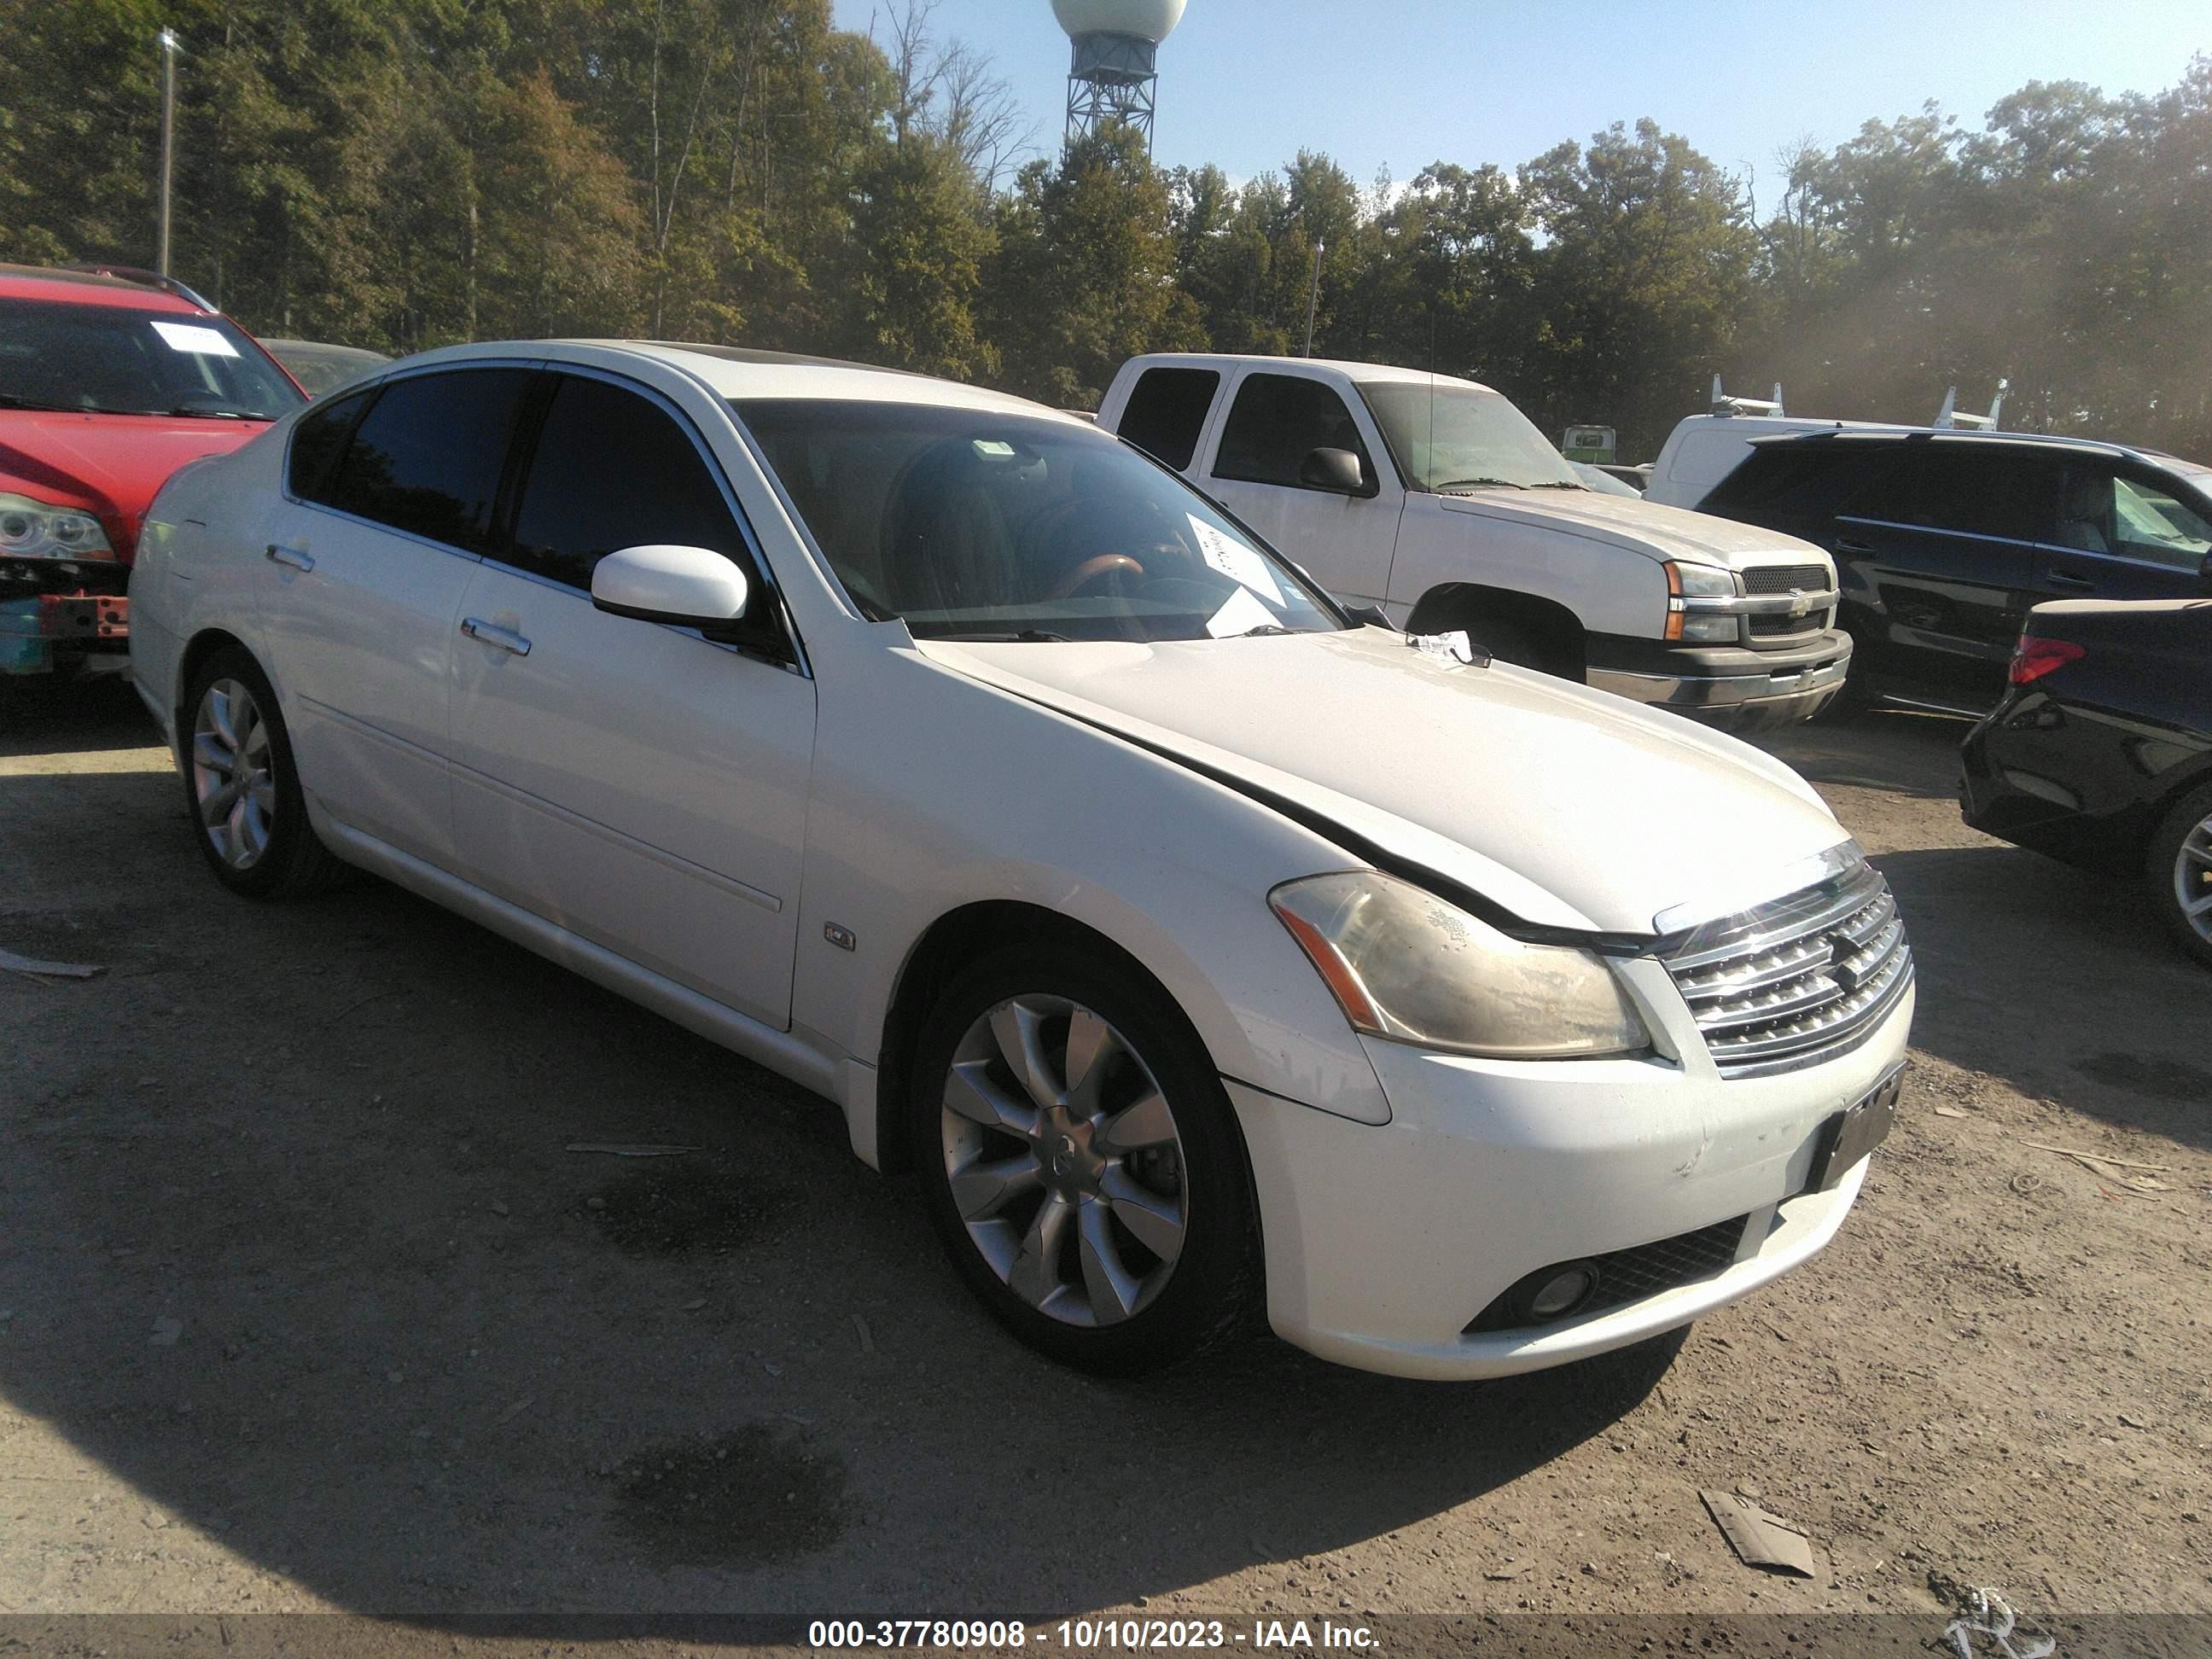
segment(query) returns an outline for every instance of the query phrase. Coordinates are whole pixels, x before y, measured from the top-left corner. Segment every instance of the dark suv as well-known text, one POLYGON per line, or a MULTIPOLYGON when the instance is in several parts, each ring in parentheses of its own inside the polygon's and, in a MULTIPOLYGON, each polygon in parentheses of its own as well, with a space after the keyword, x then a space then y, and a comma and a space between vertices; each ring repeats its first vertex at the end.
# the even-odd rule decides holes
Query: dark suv
POLYGON ((2212 469, 2161 454, 2105 443, 2027 434, 1845 428, 1759 439, 1751 454, 1701 502, 1699 510, 1786 532, 1831 550, 1837 563, 1842 601, 1837 623, 1854 636, 1850 693, 1857 701, 1881 696, 1981 713, 2004 695, 2007 666, 2030 606, 2048 599, 2174 599, 2212 595, 2212 469))

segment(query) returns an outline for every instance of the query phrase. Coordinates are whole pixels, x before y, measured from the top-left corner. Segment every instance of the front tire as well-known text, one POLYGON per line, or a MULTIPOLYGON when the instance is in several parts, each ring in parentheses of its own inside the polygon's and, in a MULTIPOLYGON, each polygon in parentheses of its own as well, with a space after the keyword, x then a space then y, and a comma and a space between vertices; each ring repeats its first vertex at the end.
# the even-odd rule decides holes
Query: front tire
POLYGON ((1127 968, 1097 957, 1023 947, 999 951, 973 963, 948 987, 925 1022, 908 1085, 912 1152, 932 1220, 962 1277, 991 1313, 1028 1345, 1068 1365, 1104 1375, 1138 1376, 1170 1364, 1235 1329, 1251 1307, 1259 1273, 1250 1182, 1234 1114, 1202 1046, 1170 1002, 1127 968))
POLYGON ((2145 877, 2153 904, 2185 951, 2200 963, 2212 967, 2212 785, 2191 792, 2174 805, 2151 837, 2146 853, 2145 877))
POLYGON ((325 890, 343 878, 347 868, 324 848, 309 823, 288 732, 272 688, 253 658, 241 647, 228 647, 214 653, 197 668, 186 690, 180 758, 187 804, 196 842, 218 880, 232 891, 254 899, 298 896, 325 890))

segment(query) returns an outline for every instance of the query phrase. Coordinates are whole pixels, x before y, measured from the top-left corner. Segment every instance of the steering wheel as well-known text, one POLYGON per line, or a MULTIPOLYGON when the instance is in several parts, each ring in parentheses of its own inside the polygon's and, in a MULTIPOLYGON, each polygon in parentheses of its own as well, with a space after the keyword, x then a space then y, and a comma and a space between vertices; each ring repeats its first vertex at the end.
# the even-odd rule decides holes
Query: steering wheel
POLYGON ((1109 553, 1096 556, 1083 562, 1064 576, 1047 596, 1051 600, 1071 599, 1111 577, 1123 577, 1132 581, 1142 580, 1146 574, 1142 563, 1125 554, 1109 553))

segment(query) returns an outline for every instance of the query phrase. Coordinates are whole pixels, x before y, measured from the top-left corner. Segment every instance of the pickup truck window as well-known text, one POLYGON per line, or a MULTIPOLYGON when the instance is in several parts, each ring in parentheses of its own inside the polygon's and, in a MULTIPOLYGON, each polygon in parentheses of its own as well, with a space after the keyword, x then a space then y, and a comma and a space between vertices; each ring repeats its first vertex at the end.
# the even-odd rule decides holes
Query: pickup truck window
POLYGON ((1359 456, 1364 476, 1371 481, 1376 476, 1374 465, 1348 409, 1333 388, 1302 376, 1255 374, 1243 380, 1227 419, 1212 472, 1216 477, 1293 488, 1310 488, 1301 483, 1301 468, 1308 454, 1318 448, 1344 449, 1359 456))
POLYGON ((1133 387, 1117 427, 1119 435, 1179 472, 1191 465, 1206 418, 1218 392, 1221 377, 1218 370, 1164 367, 1146 370, 1133 387))
POLYGON ((1565 459, 1512 404, 1500 394, 1456 382, 1392 381, 1362 384, 1359 388, 1412 489, 1439 493, 1494 487, 1570 489, 1585 489, 1565 459))
POLYGON ((993 410, 823 399, 737 401, 732 406, 849 597, 872 620, 902 617, 915 637, 1026 641, 1199 640, 1255 634, 1337 630, 1347 625, 1328 599, 1173 473, 1096 428, 993 410))

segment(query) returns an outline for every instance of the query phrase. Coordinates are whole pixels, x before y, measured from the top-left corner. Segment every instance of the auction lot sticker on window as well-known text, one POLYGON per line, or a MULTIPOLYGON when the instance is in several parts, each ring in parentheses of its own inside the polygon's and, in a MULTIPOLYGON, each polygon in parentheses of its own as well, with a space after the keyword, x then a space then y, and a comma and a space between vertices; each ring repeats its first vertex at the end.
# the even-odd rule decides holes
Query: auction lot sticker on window
POLYGON ((174 351, 236 358, 240 353, 219 331, 203 326, 154 320, 149 325, 174 351))
POLYGON ((1279 605, 1285 596, 1263 557, 1255 550, 1228 537, 1193 514, 1188 516, 1202 557, 1208 565, 1279 605))

